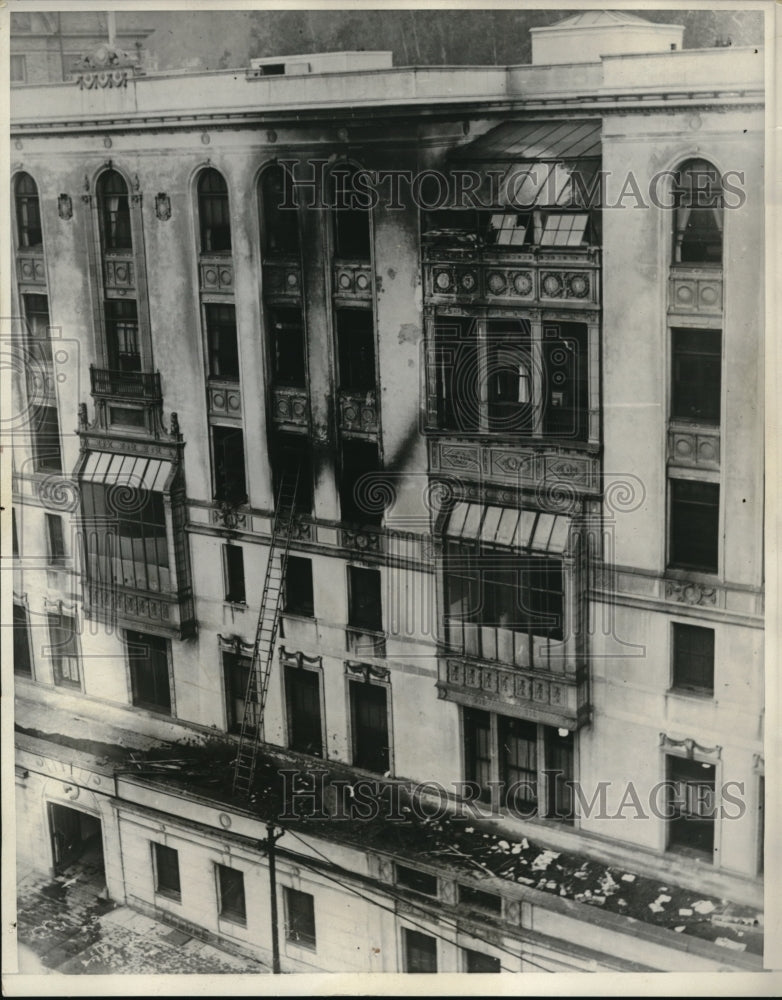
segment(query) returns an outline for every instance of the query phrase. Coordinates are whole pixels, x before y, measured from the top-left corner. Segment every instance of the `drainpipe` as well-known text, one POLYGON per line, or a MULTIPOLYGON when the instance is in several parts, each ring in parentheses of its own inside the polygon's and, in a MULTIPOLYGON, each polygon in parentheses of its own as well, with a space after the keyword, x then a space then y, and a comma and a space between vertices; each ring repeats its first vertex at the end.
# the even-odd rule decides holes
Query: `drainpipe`
POLYGON ((269 866, 270 902, 272 943, 272 974, 281 974, 280 962, 276 874, 275 843, 284 834, 284 830, 275 831, 273 822, 268 822, 267 827, 267 839, 259 843, 267 849, 269 866))

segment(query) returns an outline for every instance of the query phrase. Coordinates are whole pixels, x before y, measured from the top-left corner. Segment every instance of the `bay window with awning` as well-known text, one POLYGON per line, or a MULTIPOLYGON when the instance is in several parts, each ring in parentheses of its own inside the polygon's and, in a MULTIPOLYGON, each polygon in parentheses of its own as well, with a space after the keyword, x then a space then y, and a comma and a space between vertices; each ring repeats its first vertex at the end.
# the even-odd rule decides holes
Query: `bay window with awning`
POLYGON ((183 634, 192 626, 192 603, 184 529, 185 512, 178 463, 161 459, 93 451, 87 453, 79 474, 85 579, 85 608, 92 617, 159 630, 167 634, 183 634))

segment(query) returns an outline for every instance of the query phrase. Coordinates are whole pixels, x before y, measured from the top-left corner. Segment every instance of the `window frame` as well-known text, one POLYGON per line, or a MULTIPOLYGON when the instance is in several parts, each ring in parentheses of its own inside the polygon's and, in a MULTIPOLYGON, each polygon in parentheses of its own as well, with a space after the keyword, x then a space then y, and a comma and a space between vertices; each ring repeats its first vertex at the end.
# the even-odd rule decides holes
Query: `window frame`
POLYGON ((167 717, 174 717, 174 686, 172 682, 172 653, 170 641, 163 637, 133 629, 123 629, 123 639, 125 647, 130 683, 131 705, 167 717), (162 686, 163 667, 165 670, 165 686, 167 697, 165 702, 147 700, 139 695, 140 685, 138 671, 142 660, 150 672, 144 683, 150 684, 156 693, 162 686), (148 647, 147 655, 133 655, 132 648, 148 647))
POLYGON ((724 195, 720 171, 709 161, 700 157, 690 157, 679 164, 673 171, 672 193, 673 197, 672 222, 672 265, 686 267, 722 267, 724 260, 724 195), (686 241, 694 211, 708 219, 711 212, 719 238, 719 254, 714 253, 718 241, 713 235, 709 236, 705 229, 692 228, 696 235, 691 241, 686 241), (709 178, 709 182, 704 186, 692 183, 692 179, 699 176, 709 178), (692 250, 688 249, 685 260, 685 243, 700 249, 700 255, 691 256, 692 250), (684 184, 684 176, 691 177, 690 183, 684 184), (691 204, 695 192, 697 205, 691 204), (714 254, 713 259, 708 259, 710 253, 714 254))
POLYGON ((224 502, 232 506, 240 506, 248 502, 246 463, 246 453, 243 428, 235 425, 211 424, 210 429, 210 443, 213 473, 213 499, 218 502, 224 502), (228 462, 226 444, 232 436, 241 445, 241 462, 237 461, 238 451, 234 457, 234 462, 228 462), (228 465, 235 466, 234 471, 240 473, 232 487, 228 469, 228 465), (219 454, 218 439, 222 440, 222 456, 219 454), (221 474, 221 460, 223 472, 221 474))
POLYGON ((134 250, 133 229, 128 184, 123 175, 112 167, 101 173, 96 182, 96 194, 103 254, 107 256, 132 254, 134 250), (117 202, 113 207, 109 202, 113 199, 117 202), (109 188, 114 183, 115 189, 109 188))
POLYGON ((47 403, 34 406, 30 424, 32 437, 34 464, 37 472, 63 472, 63 464, 61 434, 61 429, 58 406, 54 403, 47 403))
POLYGON ((17 600, 12 601, 12 620, 13 636, 14 676, 27 678, 35 681, 36 674, 31 633, 31 626, 29 608, 27 604, 17 600), (29 671, 24 671, 17 669, 19 647, 23 639, 17 637, 24 631, 23 641, 25 646, 25 653, 29 671))
POLYGON ((356 175, 365 173, 365 168, 346 161, 339 161, 329 171, 327 181, 328 202, 330 208, 333 255, 335 260, 371 263, 373 250, 372 212, 370 208, 360 208, 355 203, 356 199, 361 200, 364 196, 351 181, 356 175))
MULTIPOLYGON (((393 773, 394 762, 393 749, 393 736, 390 683, 348 676, 348 711, 351 760, 352 766, 376 774, 393 773), (383 759, 379 768, 370 767, 367 763, 369 747, 364 747, 364 754, 359 754, 359 740, 368 727, 364 726, 359 727, 357 717, 359 708, 357 701, 364 689, 378 689, 384 693, 385 707, 385 715, 384 720, 386 744, 378 743, 373 752, 378 752, 383 759)), ((372 731, 378 732, 373 726, 372 731)))
POLYGON ((286 941, 300 947, 313 951, 317 951, 317 931, 315 915, 314 895, 310 893, 287 886, 283 886, 283 896, 285 919, 285 931, 286 941), (308 910, 308 913, 295 912, 301 906, 308 910), (297 926, 301 922, 306 924, 306 929, 302 930, 297 926))
POLYGON ((430 973, 437 973, 439 969, 439 950, 436 936, 407 927, 401 927, 403 964, 405 973, 419 974, 430 973), (411 968, 411 948, 415 938, 420 942, 426 939, 427 943, 426 947, 429 948, 429 942, 433 944, 432 953, 426 956, 428 962, 433 957, 433 968, 411 968))
POLYGON ((245 883, 243 870, 236 869, 218 862, 214 862, 217 894, 218 912, 218 919, 243 927, 247 927, 247 907, 245 883), (234 879, 234 888, 238 885, 241 889, 241 907, 233 908, 233 904, 226 905, 226 888, 224 884, 224 879, 234 879), (231 873, 230 877, 222 873, 231 873))
POLYGON ((290 554, 287 558, 283 598, 283 612, 287 615, 311 619, 315 619, 313 563, 312 559, 303 556, 290 554), (300 571, 295 568, 300 566, 302 572, 305 563, 309 568, 308 573, 304 573, 307 579, 304 587, 306 599, 302 600, 298 599, 292 602, 289 586, 292 579, 290 571, 294 570, 294 575, 300 571))
POLYGON ((721 424, 722 362, 722 329, 697 329, 686 327, 671 327, 671 420, 718 428, 721 424), (699 350, 693 345, 684 346, 689 338, 701 338, 712 342, 710 350, 699 350), (694 368, 694 378, 686 381, 682 376, 682 367, 687 363, 694 368), (685 412, 689 403, 690 412, 685 412), (716 379, 713 371, 716 366, 716 379), (711 363, 712 371, 708 371, 711 363))
POLYGON ((40 207, 40 196, 37 184, 33 177, 27 171, 21 171, 14 176, 14 212, 17 228, 17 251, 43 251, 43 244, 42 221, 40 207), (25 191, 19 189, 23 184, 30 189, 25 191), (31 213, 34 217, 32 223, 29 217, 31 213), (31 240, 31 233, 36 238, 31 240))
POLYGON ((47 544, 47 558, 49 566, 62 567, 66 564, 67 558, 63 526, 63 516, 46 511, 45 515, 47 544))
POLYGON ((284 699, 287 749, 322 759, 326 757, 326 746, 324 722, 324 695, 321 668, 310 669, 303 665, 284 663, 282 672, 283 691, 284 699), (311 719, 317 724, 313 727, 309 727, 310 731, 317 729, 309 743, 303 744, 298 738, 308 719, 295 711, 297 707, 294 703, 294 685, 305 677, 311 682, 315 694, 316 718, 311 719), (314 681, 309 680, 314 677, 314 681))
POLYGON ((202 302, 203 318, 203 328, 205 332, 207 353, 207 375, 209 380, 239 383, 241 367, 235 305, 233 302, 210 302, 202 302))
POLYGON ((179 864, 179 850, 152 840, 151 844, 153 861, 154 889, 155 894, 180 903, 182 899, 181 884, 181 876, 179 864), (164 885, 161 879, 161 872, 167 873, 172 870, 171 858, 161 864, 161 857, 165 858, 165 852, 169 852, 174 855, 174 861, 176 872, 176 887, 164 885))
POLYGON ((50 644, 48 650, 52 668, 52 678, 55 686, 79 691, 83 690, 83 679, 81 649, 79 639, 78 619, 75 612, 71 614, 61 611, 56 614, 50 611, 46 613, 50 644), (62 660, 66 657, 70 661, 69 672, 72 676, 74 669, 74 661, 77 680, 64 674, 62 668, 62 660), (63 633, 68 632, 67 637, 62 642, 62 646, 71 650, 66 653, 56 651, 61 642, 55 630, 63 633), (55 622, 62 622, 66 619, 72 623, 72 627, 67 629, 55 622))
MULTIPOLYGON (((667 536, 668 552, 668 568, 716 576, 719 572, 721 550, 720 525, 720 516, 721 490, 720 483, 707 480, 669 476, 668 499, 669 520, 667 536), (713 522, 714 539, 709 539, 710 549, 713 549, 713 558, 708 562, 686 557, 695 554, 692 549, 682 555, 680 548, 683 542, 691 544, 696 536, 688 526, 693 517, 697 516, 699 526, 703 524, 701 508, 709 508, 713 522), (708 491, 715 497, 715 501, 708 503, 696 500, 683 500, 675 494, 683 492, 684 488, 681 483, 688 487, 701 487, 704 497, 708 491), (688 515, 682 526, 682 505, 688 515)), ((703 547, 704 543, 701 538, 698 543, 703 547)))
MULTIPOLYGON (((240 732, 243 724, 243 719, 247 704, 246 697, 249 678, 249 673, 252 669, 252 656, 246 653, 232 649, 221 648, 221 671, 224 688, 226 715, 226 731, 235 734, 240 732), (236 710, 236 702, 241 702, 242 710, 242 717, 236 710), (235 689, 237 679, 240 679, 241 689, 238 693, 235 689)), ((256 713, 256 720, 247 723, 247 728, 254 732, 258 718, 256 713)), ((257 701, 255 710, 257 714, 257 701)))
POLYGON ((240 544, 230 543, 225 543, 222 547, 223 574, 224 590, 224 601, 232 604, 246 606, 246 582, 244 562, 244 550, 240 544))
POLYGON ((287 175, 291 185, 295 182, 288 171, 276 162, 263 168, 259 180, 259 200, 261 208, 261 223, 263 258, 269 260, 299 260, 301 246, 301 236, 298 206, 282 209, 279 204, 275 206, 269 204, 269 191, 267 187, 270 177, 287 175), (275 222, 281 217, 279 213, 284 213, 283 217, 290 216, 294 221, 293 225, 284 227, 282 231, 286 237, 282 241, 283 245, 280 249, 272 243, 271 235, 279 231, 275 222), (295 234, 295 239, 289 239, 291 233, 295 234))
POLYGON ((198 216, 199 252, 200 256, 231 256, 233 236, 231 221, 230 200, 227 182, 223 174, 214 167, 207 167, 200 172, 196 186, 196 192, 198 216), (220 184, 207 190, 207 183, 213 183, 219 178, 220 184), (216 242, 221 245, 215 247, 211 245, 216 242), (209 217, 214 216, 215 221, 209 217))
POLYGON ((714 691, 716 637, 714 628, 680 622, 671 622, 671 690, 675 692, 713 697, 714 691), (698 670, 689 665, 685 667, 681 661, 687 657, 697 656, 708 662, 698 670), (705 652, 697 652, 690 648, 686 648, 688 640, 698 639, 705 640, 707 648, 705 652), (709 678, 708 683, 697 683, 687 679, 687 673, 700 673, 709 678))

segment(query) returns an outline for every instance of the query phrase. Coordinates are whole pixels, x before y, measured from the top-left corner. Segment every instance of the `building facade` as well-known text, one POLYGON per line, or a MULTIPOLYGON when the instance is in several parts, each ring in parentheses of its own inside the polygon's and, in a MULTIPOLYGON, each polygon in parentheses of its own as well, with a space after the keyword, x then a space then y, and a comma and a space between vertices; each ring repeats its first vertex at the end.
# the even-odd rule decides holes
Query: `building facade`
MULTIPOLYGON (((763 458, 762 374, 763 51, 681 48, 681 28, 611 15, 582 15, 534 32, 531 66, 394 69, 388 53, 344 53, 255 61, 246 72, 141 76, 125 65, 105 80, 15 91, 12 107, 14 382, 14 632, 20 856, 52 870, 99 831, 109 894, 267 959, 272 948, 264 822, 246 799, 228 805, 118 770, 67 735, 71 715, 164 740, 238 736, 259 725, 252 676, 264 677, 263 745, 305 771, 334 762, 364 780, 426 784, 450 806, 469 800, 479 825, 707 896, 761 908, 763 857, 763 458), (271 661, 253 654, 284 484, 296 482, 271 661), (45 708, 51 729, 31 724, 45 708)), ((278 870, 284 970, 360 971, 759 968, 759 956, 618 915, 519 881, 461 882, 424 852, 411 867, 387 848, 365 848, 336 834, 282 837, 278 870)))

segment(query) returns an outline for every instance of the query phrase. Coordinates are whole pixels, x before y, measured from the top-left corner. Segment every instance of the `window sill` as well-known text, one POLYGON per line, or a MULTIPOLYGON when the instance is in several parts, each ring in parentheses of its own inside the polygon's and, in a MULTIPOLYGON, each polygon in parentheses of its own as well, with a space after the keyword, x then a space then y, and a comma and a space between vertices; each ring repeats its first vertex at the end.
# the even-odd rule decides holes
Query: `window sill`
POLYGON ((719 583, 720 576, 717 570, 713 571, 682 566, 668 566, 665 571, 665 577, 672 580, 715 585, 719 583))
POLYGON ((713 690, 705 689, 689 688, 673 686, 666 693, 669 695, 686 698, 702 702, 714 702, 714 694, 713 690))
POLYGON ((286 941, 288 944, 314 953, 317 950, 315 941, 310 941, 300 938, 290 937, 286 935, 286 941))
POLYGON ((248 606, 246 601, 234 601, 227 597, 223 599, 225 605, 230 607, 233 611, 243 612, 247 610, 248 606))
POLYGON ((158 889, 155 890, 155 895, 167 901, 176 903, 181 905, 182 900, 181 897, 181 892, 175 892, 172 890, 158 889))
POLYGON ((219 914, 219 919, 221 923, 227 923, 236 927, 247 928, 247 919, 241 917, 223 913, 219 914))

